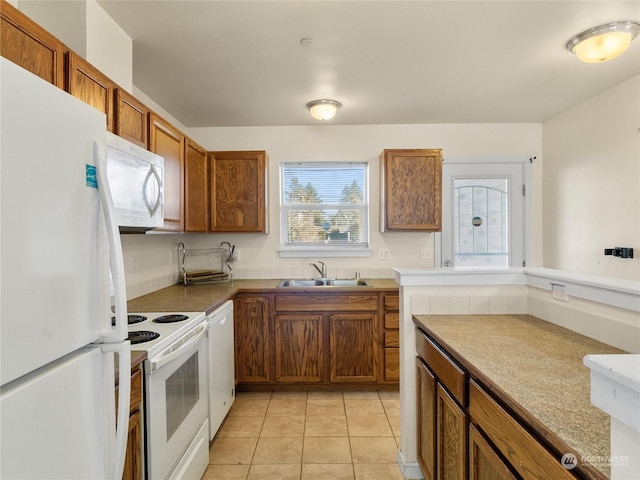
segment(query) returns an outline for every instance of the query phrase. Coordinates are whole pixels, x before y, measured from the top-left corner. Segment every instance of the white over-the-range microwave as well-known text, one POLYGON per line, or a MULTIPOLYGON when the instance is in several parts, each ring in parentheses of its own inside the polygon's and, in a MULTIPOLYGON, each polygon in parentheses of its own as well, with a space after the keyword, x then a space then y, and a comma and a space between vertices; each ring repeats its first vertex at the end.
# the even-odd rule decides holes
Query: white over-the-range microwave
POLYGON ((106 152, 107 166, 107 174, 115 208, 117 220, 121 232, 141 232, 163 226, 164 172, 164 161, 162 157, 140 147, 114 134, 107 132, 106 152))

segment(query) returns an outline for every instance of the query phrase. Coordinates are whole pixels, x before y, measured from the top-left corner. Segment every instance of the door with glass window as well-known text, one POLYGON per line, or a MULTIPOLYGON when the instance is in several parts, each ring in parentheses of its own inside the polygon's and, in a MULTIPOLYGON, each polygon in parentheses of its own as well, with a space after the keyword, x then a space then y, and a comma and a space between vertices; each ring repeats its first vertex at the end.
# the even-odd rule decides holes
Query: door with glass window
POLYGON ((441 258, 443 267, 503 267, 522 266, 525 259, 525 163, 444 163, 443 170, 443 226, 441 240, 441 258))

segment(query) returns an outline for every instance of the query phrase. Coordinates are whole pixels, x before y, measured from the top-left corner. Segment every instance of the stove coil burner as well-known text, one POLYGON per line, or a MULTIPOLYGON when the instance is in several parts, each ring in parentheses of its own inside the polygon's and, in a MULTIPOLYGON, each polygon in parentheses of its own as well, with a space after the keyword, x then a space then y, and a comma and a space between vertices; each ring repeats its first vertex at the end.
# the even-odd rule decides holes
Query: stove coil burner
POLYGON ((147 317, 141 315, 133 314, 129 314, 128 317, 128 323, 129 325, 139 323, 144 321, 147 320, 147 317))
POLYGON ((131 343, 133 345, 148 342, 156 339, 161 336, 157 332, 149 331, 137 331, 135 332, 130 332, 127 338, 131 343))
MULTIPOLYGON (((147 317, 141 315, 133 314, 129 314, 128 317, 128 325, 139 323, 144 321, 147 320, 147 317)), ((115 326, 116 322, 116 318, 114 315, 111 319, 111 326, 115 326)))
POLYGON ((160 323, 171 323, 180 322, 188 319, 189 317, 185 315, 177 314, 169 314, 171 315, 166 315, 158 317, 153 320, 153 322, 160 323))

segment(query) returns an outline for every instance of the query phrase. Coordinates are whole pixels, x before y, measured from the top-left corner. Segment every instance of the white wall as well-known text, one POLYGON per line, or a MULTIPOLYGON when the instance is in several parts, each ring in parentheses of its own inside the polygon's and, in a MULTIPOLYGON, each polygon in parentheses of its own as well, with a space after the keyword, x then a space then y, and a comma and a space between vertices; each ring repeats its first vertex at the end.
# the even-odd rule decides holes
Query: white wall
POLYGON ((169 264, 170 254, 182 240, 188 248, 214 247, 224 240, 236 245, 241 257, 233 266, 235 278, 263 278, 309 277, 314 274, 309 264, 317 258, 280 258, 277 251, 280 245, 279 222, 279 163, 287 161, 367 161, 370 166, 370 220, 371 224, 370 243, 373 256, 366 258, 320 258, 327 263, 329 274, 341 277, 352 276, 356 270, 365 278, 392 278, 394 267, 434 267, 433 259, 420 260, 420 249, 425 247, 434 252, 433 234, 409 232, 379 233, 379 154, 386 148, 442 148, 445 162, 447 155, 522 155, 541 156, 541 124, 509 124, 479 125, 400 125, 222 128, 204 128, 190 129, 186 133, 208 150, 266 150, 270 157, 269 176, 270 234, 154 235, 150 241, 147 236, 122 236, 125 255, 125 269, 131 270, 130 256, 136 253, 138 272, 126 272, 131 296, 146 293, 158 275, 168 279, 174 271, 177 275, 178 264, 169 264), (378 260, 377 251, 381 246, 390 250, 391 260, 378 260), (147 270, 144 265, 154 266, 147 270))
POLYGON ((543 246, 545 267, 574 272, 591 274, 638 281, 640 277, 640 76, 637 76, 543 123, 543 175, 544 237, 543 246), (604 249, 617 246, 634 248, 635 258, 631 260, 604 256, 604 249))

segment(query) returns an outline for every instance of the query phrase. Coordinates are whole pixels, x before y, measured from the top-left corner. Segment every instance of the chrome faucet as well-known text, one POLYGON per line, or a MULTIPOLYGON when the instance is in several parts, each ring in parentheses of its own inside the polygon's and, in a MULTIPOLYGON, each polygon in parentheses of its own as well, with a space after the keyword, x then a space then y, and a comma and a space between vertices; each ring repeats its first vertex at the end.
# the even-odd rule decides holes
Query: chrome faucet
POLYGON ((326 266, 324 262, 320 261, 316 262, 320 264, 321 264, 322 268, 320 268, 314 263, 310 263, 310 266, 312 266, 320 273, 321 277, 322 278, 326 278, 326 266))

